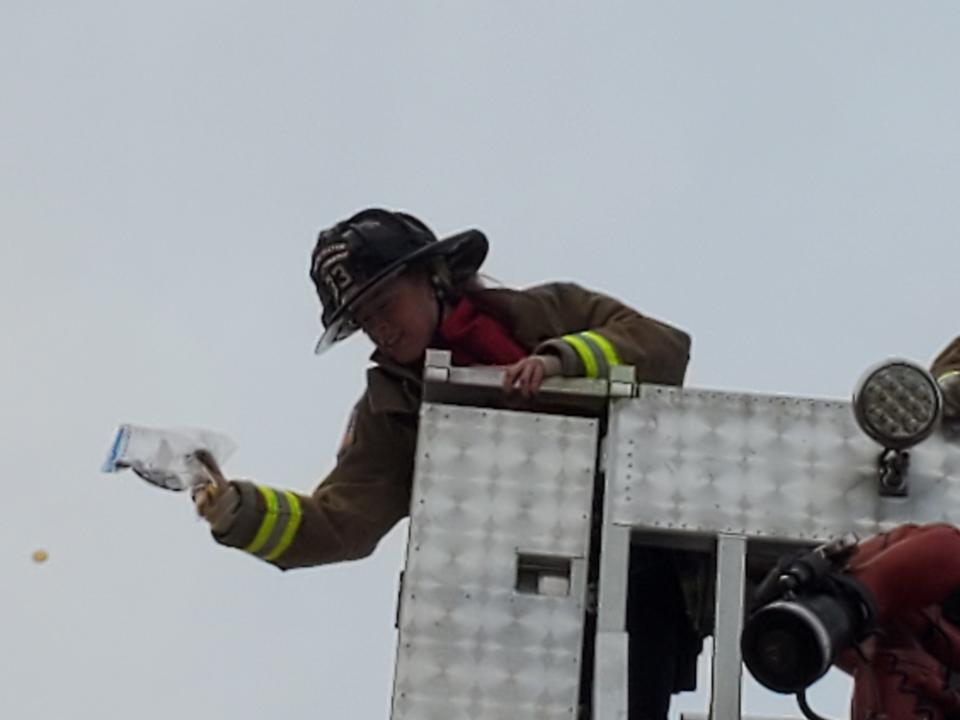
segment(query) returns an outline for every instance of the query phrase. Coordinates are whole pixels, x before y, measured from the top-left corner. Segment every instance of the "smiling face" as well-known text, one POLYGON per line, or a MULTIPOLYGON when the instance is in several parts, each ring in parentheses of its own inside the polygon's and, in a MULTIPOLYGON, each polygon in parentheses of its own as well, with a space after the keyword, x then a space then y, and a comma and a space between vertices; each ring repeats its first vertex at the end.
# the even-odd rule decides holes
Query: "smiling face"
POLYGON ((433 339, 439 320, 440 311, 435 291, 424 271, 412 270, 389 280, 361 303, 353 313, 353 317, 361 329, 375 344, 379 350, 398 363, 410 365, 422 357, 433 339))

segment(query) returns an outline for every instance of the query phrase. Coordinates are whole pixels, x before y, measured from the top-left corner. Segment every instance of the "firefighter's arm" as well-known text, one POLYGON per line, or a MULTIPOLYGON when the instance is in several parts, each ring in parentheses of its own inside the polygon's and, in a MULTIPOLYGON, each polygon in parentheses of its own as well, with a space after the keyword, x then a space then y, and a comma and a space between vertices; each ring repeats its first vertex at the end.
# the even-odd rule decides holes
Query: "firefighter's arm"
POLYGON ((210 508, 213 536, 219 543, 240 549, 282 569, 315 565, 362 558, 372 553, 380 539, 409 511, 409 497, 416 438, 415 425, 400 416, 371 412, 365 396, 358 405, 350 439, 340 453, 337 464, 311 496, 244 481, 229 483, 236 507, 231 512, 224 509, 219 521, 210 508))
POLYGON ((945 409, 945 415, 949 418, 960 418, 960 336, 947 346, 934 361, 931 369, 933 374, 937 379, 944 393, 945 409))
POLYGON ((546 341, 535 349, 535 353, 555 353, 560 359, 564 376, 606 377, 612 365, 633 365, 639 381, 675 385, 682 384, 689 358, 691 339, 685 332, 643 315, 613 298, 570 283, 557 284, 547 302, 555 304, 554 311, 559 315, 569 317, 573 322, 569 332, 546 341))

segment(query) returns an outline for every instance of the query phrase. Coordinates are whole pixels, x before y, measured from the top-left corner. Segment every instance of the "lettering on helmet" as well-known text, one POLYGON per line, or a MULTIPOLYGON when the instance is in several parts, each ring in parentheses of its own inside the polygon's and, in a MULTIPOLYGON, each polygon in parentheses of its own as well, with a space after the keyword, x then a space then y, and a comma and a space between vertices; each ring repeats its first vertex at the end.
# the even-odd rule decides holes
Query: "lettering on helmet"
POLYGON ((344 261, 349 258, 349 251, 342 251, 336 254, 326 253, 326 258, 322 252, 318 258, 319 268, 318 273, 324 284, 330 292, 336 304, 340 304, 342 294, 354 284, 354 279, 344 261))
POLYGON ((333 279, 336 285, 339 289, 342 292, 346 290, 353 284, 353 280, 352 276, 347 269, 345 265, 341 263, 338 263, 331 266, 329 270, 329 274, 333 279))
POLYGON ((333 256, 348 255, 348 246, 346 242, 337 242, 325 246, 315 251, 313 258, 313 262, 311 271, 313 276, 318 276, 322 269, 333 256))

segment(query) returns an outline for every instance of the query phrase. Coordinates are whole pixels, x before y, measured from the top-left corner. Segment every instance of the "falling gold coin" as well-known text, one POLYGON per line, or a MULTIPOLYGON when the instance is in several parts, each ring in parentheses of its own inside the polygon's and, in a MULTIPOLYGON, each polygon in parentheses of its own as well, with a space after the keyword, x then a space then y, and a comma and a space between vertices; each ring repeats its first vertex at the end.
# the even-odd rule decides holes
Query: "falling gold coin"
POLYGON ((32 555, 32 559, 37 563, 41 563, 45 562, 48 558, 48 554, 44 549, 34 551, 32 555))

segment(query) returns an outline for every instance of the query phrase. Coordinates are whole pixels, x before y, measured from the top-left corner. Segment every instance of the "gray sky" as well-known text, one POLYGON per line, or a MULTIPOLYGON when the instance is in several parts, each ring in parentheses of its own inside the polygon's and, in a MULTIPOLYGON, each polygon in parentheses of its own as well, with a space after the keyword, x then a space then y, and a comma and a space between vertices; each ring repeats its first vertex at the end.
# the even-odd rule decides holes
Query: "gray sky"
MULTIPOLYGON (((360 390, 368 346, 360 338, 318 360, 311 355, 319 312, 306 273, 316 229, 369 204, 410 209, 443 233, 474 225, 486 231, 493 246, 486 270, 509 285, 569 277, 622 298, 642 311, 678 324, 695 336, 689 385, 844 398, 865 366, 891 354, 927 361, 956 332, 960 159, 960 6, 953 2, 331 2, 6 2, 0 29, 0 319, 5 337, 0 354, 0 470, 10 511, 0 526, 0 717, 55 718, 286 717, 386 718, 394 650, 393 619, 405 524, 363 562, 284 574, 212 542, 186 497, 149 488, 134 477, 97 472, 117 423, 206 426, 230 434, 241 447, 227 469, 233 475, 308 492, 330 466, 346 414, 360 390), (43 566, 29 560, 37 547, 51 553, 43 566)), ((840 679, 813 693, 818 710, 840 716, 847 704, 840 679)), ((748 709, 796 714, 791 705, 750 690, 748 709)))

